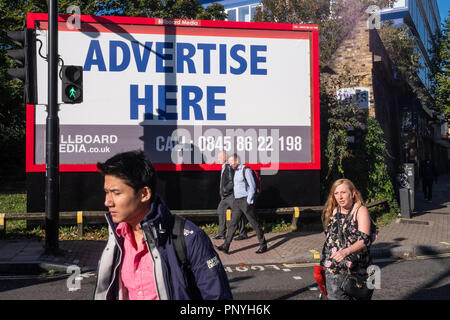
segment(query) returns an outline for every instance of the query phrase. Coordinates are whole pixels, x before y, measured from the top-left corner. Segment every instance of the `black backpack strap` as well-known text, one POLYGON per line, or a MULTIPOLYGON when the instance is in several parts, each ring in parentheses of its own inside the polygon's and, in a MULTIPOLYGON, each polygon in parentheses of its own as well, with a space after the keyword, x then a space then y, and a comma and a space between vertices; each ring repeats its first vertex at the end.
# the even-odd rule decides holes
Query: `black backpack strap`
POLYGON ((174 214, 174 223, 172 232, 174 249, 181 267, 182 271, 187 283, 187 290, 191 299, 196 300, 202 300, 201 295, 196 283, 194 275, 191 269, 191 265, 187 257, 187 251, 185 241, 184 230, 186 219, 183 217, 174 214))
POLYGON ((248 183, 246 178, 245 171, 245 170, 249 167, 245 166, 243 168, 243 176, 246 187, 246 192, 248 188, 248 183))
POLYGON ((188 261, 186 252, 187 252, 185 243, 184 232, 185 218, 182 217, 177 215, 174 215, 173 236, 173 242, 175 251, 178 259, 180 263, 183 267, 188 265, 190 263, 188 261))

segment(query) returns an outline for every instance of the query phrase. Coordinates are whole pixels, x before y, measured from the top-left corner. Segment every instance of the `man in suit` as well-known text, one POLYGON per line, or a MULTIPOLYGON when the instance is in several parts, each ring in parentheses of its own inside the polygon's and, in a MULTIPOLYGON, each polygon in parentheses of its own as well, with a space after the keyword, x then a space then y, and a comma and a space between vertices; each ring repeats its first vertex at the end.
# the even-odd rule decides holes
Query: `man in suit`
MULTIPOLYGON (((226 152, 222 151, 218 153, 218 162, 222 164, 219 193, 221 198, 220 202, 217 209, 217 213, 219 218, 219 230, 217 235, 212 238, 214 239, 224 239, 226 235, 226 213, 227 209, 232 209, 233 204, 234 200, 234 170, 227 162, 227 156, 226 152)), ((235 240, 243 240, 248 238, 247 233, 245 227, 245 223, 244 216, 242 216, 238 223, 239 233, 238 237, 235 238, 235 240)))
POLYGON ((244 214, 255 231, 260 244, 260 248, 256 252, 258 255, 267 251, 267 242, 264 236, 264 233, 257 219, 254 204, 254 200, 256 192, 256 184, 251 169, 240 163, 239 155, 233 154, 228 161, 230 166, 235 170, 234 181, 234 195, 235 199, 233 203, 232 212, 232 220, 225 241, 222 245, 217 247, 217 249, 228 254, 233 235, 237 227, 238 222, 244 214))

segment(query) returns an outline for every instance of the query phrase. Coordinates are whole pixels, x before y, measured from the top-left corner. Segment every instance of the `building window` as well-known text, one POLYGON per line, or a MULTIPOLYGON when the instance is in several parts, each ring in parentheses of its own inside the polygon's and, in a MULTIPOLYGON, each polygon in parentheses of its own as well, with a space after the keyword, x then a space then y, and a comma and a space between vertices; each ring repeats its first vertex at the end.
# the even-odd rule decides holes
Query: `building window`
POLYGON ((251 21, 253 21, 256 13, 256 8, 259 6, 257 5, 252 5, 250 6, 251 10, 251 18, 250 16, 251 21))
POLYGON ((227 9, 226 12, 228 15, 227 21, 235 21, 248 22, 253 21, 256 13, 256 8, 261 5, 259 4, 250 4, 252 5, 239 6, 241 7, 227 9))
POLYGON ((239 7, 238 10, 239 14, 239 18, 238 21, 249 22, 250 22, 249 6, 245 6, 243 7, 239 7))
POLYGON ((227 11, 228 16, 227 20, 230 21, 236 21, 236 9, 230 9, 228 10, 227 11))

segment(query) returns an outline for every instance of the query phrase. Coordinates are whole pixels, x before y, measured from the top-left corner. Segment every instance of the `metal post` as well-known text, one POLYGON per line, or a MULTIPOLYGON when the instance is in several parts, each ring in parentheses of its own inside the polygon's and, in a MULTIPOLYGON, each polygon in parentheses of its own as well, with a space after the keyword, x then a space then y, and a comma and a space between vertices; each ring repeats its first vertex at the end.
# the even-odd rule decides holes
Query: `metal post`
POLYGON ((400 188, 399 191, 400 200, 400 204, 401 214, 403 218, 411 218, 410 198, 410 192, 409 188, 400 188))
POLYGON ((405 163, 406 173, 408 178, 408 182, 410 187, 410 206, 411 212, 414 212, 415 208, 415 164, 413 163, 405 163))
POLYGON ((57 91, 58 63, 58 0, 49 0, 49 27, 48 34, 49 40, 48 63, 48 104, 46 124, 46 212, 45 227, 46 231, 45 248, 48 253, 57 253, 59 246, 58 240, 59 218, 59 121, 58 114, 57 91))

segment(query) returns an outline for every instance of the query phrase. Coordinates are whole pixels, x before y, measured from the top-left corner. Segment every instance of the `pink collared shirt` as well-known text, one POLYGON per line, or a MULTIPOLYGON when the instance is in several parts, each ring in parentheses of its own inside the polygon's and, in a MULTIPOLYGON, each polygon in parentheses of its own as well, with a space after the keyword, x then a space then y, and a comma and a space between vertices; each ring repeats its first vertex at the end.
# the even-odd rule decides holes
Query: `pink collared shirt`
POLYGON ((154 275, 154 263, 143 238, 140 248, 137 247, 131 227, 125 222, 120 223, 116 229, 118 236, 124 238, 124 253, 121 271, 121 278, 123 285, 128 290, 128 300, 159 300, 154 275))

